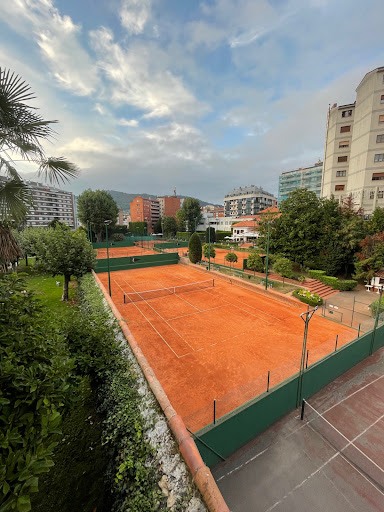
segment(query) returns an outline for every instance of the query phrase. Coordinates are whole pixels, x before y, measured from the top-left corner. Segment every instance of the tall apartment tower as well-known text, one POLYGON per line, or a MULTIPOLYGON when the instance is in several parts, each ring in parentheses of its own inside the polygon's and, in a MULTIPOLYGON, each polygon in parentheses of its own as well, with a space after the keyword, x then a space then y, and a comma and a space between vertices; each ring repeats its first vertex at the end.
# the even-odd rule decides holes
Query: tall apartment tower
POLYGON ((170 216, 175 217, 176 213, 181 207, 181 202, 179 197, 175 196, 160 196, 156 198, 159 202, 160 208, 160 215, 163 219, 166 216, 170 216))
POLYGON ((334 105, 328 112, 322 186, 322 197, 329 197, 333 194, 340 202, 351 194, 354 202, 364 209, 365 216, 369 216, 377 206, 384 207, 384 67, 380 67, 366 74, 356 89, 356 103, 340 106, 334 105))
POLYGON ((153 232, 153 227, 156 222, 160 216, 160 205, 158 200, 154 199, 149 199, 138 196, 131 201, 130 205, 131 221, 134 222, 143 221, 147 222, 148 228, 148 232, 153 232))
POLYGON ((301 168, 284 172, 279 176, 279 180, 278 203, 288 198, 289 194, 297 189, 304 188, 314 192, 319 198, 321 193, 322 176, 323 172, 323 163, 319 160, 317 163, 309 167, 301 168))

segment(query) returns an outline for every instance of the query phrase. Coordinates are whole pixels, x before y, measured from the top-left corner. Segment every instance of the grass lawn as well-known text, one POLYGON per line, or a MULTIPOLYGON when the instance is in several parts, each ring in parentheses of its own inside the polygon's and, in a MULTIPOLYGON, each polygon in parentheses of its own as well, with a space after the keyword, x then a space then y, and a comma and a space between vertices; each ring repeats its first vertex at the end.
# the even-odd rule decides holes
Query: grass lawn
POLYGON ((61 298, 63 290, 63 276, 58 276, 52 277, 48 275, 40 274, 32 274, 27 277, 27 285, 28 289, 33 291, 43 304, 49 308, 53 314, 61 314, 65 316, 70 313, 76 302, 76 282, 72 280, 69 284, 69 302, 62 302, 61 298), (60 286, 55 285, 57 281, 61 282, 60 286))

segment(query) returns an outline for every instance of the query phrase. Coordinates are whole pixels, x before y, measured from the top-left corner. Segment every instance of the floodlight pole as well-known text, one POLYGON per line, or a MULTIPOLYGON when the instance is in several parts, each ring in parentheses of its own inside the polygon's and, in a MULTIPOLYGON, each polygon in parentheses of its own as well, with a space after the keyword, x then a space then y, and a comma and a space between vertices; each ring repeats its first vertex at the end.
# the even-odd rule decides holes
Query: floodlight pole
POLYGON ((267 242, 267 246, 266 265, 266 271, 265 286, 265 290, 269 289, 268 288, 268 273, 269 255, 269 248, 270 230, 270 223, 268 223, 267 242))
POLYGON ((109 292, 110 297, 111 295, 111 289, 110 270, 109 256, 108 237, 108 225, 113 221, 109 220, 107 220, 103 222, 105 222, 106 230, 106 234, 107 252, 107 260, 108 276, 109 292))
POLYGON ((210 264, 211 252, 211 248, 210 233, 210 226, 208 227, 209 241, 209 264, 208 269, 210 272, 210 264))
POLYGON ((195 227, 195 232, 194 230, 195 234, 197 230, 197 222, 198 218, 196 217, 194 221, 195 227))
POLYGON ((384 286, 380 284, 380 293, 379 297, 378 306, 376 313, 375 322, 372 337, 371 336, 370 355, 372 355, 373 354, 375 337, 379 319, 383 290, 384 286))
POLYGON ((306 312, 301 314, 300 317, 305 323, 304 334, 302 348, 301 361, 298 382, 298 386, 296 408, 301 404, 303 397, 303 379, 305 364, 306 348, 307 342, 308 328, 309 322, 315 312, 319 308, 316 306, 315 308, 306 312))

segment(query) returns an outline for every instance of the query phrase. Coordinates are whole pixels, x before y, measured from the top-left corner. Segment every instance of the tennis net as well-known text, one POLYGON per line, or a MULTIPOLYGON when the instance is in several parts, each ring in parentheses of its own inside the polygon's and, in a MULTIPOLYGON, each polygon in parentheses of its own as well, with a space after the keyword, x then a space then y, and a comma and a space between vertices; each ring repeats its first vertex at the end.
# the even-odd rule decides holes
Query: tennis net
POLYGON ((366 454, 356 443, 360 444, 360 446, 364 446, 364 442, 363 435, 367 433, 369 429, 373 427, 382 420, 382 417, 357 435, 352 439, 350 439, 337 429, 334 425, 315 409, 305 400, 305 414, 307 421, 307 425, 321 437, 328 445, 332 447, 335 451, 326 462, 327 465, 339 455, 344 459, 359 472, 362 476, 370 481, 382 493, 384 489, 384 469, 366 454))
POLYGON ((143 301, 175 294, 185 293, 202 290, 212 287, 214 287, 214 279, 208 280, 171 287, 164 288, 151 290, 124 293, 124 303, 143 301))

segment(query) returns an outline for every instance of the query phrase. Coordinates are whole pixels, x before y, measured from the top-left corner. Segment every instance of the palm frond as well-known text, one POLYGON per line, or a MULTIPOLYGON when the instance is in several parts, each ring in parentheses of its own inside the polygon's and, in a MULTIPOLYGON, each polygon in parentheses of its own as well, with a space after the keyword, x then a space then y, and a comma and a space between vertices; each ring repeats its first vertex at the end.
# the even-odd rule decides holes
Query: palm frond
POLYGON ((6 160, 2 157, 0 155, 0 171, 5 168, 5 173, 8 177, 12 179, 21 181, 21 177, 20 176, 14 167, 6 160))
POLYGON ((7 265, 16 261, 23 256, 22 252, 16 240, 11 231, 0 223, 0 265, 7 265))
POLYGON ((22 221, 30 210, 32 203, 32 195, 29 188, 21 179, 15 177, 6 181, 2 184, 0 184, 0 219, 11 219, 17 222, 22 221))
POLYGON ((51 157, 41 163, 38 172, 38 177, 42 176, 44 180, 53 183, 68 182, 72 178, 76 178, 80 174, 80 170, 74 163, 68 162, 65 158, 61 157, 51 157))

